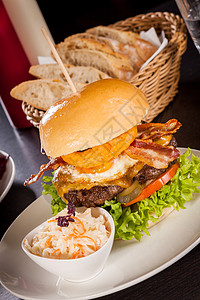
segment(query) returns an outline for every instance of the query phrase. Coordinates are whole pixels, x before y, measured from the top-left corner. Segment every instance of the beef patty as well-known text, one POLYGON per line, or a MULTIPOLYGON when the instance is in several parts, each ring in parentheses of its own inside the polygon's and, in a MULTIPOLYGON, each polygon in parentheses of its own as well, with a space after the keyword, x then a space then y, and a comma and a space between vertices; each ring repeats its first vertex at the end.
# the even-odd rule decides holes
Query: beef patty
POLYGON ((90 189, 71 190, 67 193, 64 194, 65 199, 69 202, 73 203, 76 206, 82 205, 87 207, 91 207, 100 206, 104 204, 105 200, 110 200, 119 193, 123 190, 123 188, 117 185, 109 185, 107 186, 95 186, 90 189))
POLYGON ((146 181, 150 180, 155 179, 167 170, 163 168, 161 169, 157 169, 153 167, 147 166, 149 165, 144 165, 144 166, 138 173, 135 177, 138 181, 140 184, 144 184, 146 181))

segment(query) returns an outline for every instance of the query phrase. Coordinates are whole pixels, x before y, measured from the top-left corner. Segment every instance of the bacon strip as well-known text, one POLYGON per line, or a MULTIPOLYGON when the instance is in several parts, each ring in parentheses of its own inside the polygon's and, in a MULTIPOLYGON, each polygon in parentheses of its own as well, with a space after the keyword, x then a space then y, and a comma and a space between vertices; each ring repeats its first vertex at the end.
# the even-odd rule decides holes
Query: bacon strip
POLYGON ((39 174, 32 174, 30 178, 25 180, 24 185, 24 186, 29 185, 36 182, 43 174, 45 171, 53 169, 55 170, 61 165, 62 165, 66 164, 61 157, 57 157, 59 158, 51 158, 49 162, 46 164, 41 165, 40 170, 38 173, 39 174))
MULTIPOLYGON (((137 135, 134 141, 124 152, 132 158, 137 160, 150 166, 158 169, 161 168, 167 168, 169 162, 177 158, 180 154, 178 150, 174 147, 170 146, 163 146, 155 141, 151 141, 159 139, 163 136, 169 136, 177 131, 182 125, 182 124, 175 119, 172 119, 167 122, 163 124, 161 123, 148 123, 142 124, 137 126, 137 135)), ((25 186, 34 183, 42 176, 45 171, 52 169, 56 169, 60 166, 68 164, 61 157, 53 159, 51 158, 49 162, 41 166, 38 174, 33 175, 28 179, 24 183, 25 186)))
POLYGON ((182 124, 175 119, 172 119, 167 122, 162 124, 163 123, 147 123, 141 124, 137 126, 138 131, 137 134, 137 139, 143 139, 141 140, 151 139, 153 140, 161 137, 165 135, 167 135, 175 133, 182 125, 182 124))
POLYGON ((150 166, 158 169, 163 168, 167 168, 169 162, 174 160, 180 156, 180 153, 175 147, 171 146, 163 146, 152 142, 136 139, 134 141, 125 152, 128 155, 133 159, 135 159, 141 161, 150 166))

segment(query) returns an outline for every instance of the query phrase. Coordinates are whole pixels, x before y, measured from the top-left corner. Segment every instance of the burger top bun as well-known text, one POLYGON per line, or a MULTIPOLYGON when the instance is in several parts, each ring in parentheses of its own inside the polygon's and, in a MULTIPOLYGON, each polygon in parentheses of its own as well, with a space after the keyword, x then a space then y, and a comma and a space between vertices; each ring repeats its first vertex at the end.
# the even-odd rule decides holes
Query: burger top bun
POLYGON ((40 133, 41 145, 47 155, 53 158, 57 157, 103 144, 120 135, 139 123, 146 114, 149 107, 146 97, 140 90, 129 83, 118 79, 102 79, 94 82, 81 89, 79 92, 72 95, 59 101, 48 109, 41 120, 39 129, 40 133))

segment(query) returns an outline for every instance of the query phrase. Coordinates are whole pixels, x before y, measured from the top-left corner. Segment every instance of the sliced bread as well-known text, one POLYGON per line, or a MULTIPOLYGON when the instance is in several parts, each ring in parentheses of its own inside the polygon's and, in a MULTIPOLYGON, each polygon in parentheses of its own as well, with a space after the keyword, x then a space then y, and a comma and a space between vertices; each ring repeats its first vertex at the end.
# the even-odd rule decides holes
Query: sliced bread
MULTIPOLYGON (((10 93, 12 97, 19 100, 24 101, 28 103, 34 107, 45 111, 52 105, 59 100, 68 96, 73 93, 69 85, 62 82, 58 80, 42 79, 37 79, 35 80, 31 80, 23 82, 13 88, 10 93)), ((77 82, 73 82, 76 88, 78 92, 85 84, 77 82)))
POLYGON ((84 36, 80 34, 77 34, 75 35, 70 36, 64 40, 65 41, 57 45, 56 46, 57 51, 60 45, 61 46, 63 47, 63 43, 66 50, 67 49, 69 50, 74 49, 86 49, 90 50, 99 51, 112 55, 117 58, 123 61, 124 59, 128 65, 129 61, 129 59, 124 55, 118 52, 114 51, 110 45, 105 43, 102 39, 97 39, 94 35, 92 39, 92 35, 86 35, 84 36))
POLYGON ((122 43, 134 45, 137 49, 138 53, 143 60, 146 61, 157 49, 157 47, 156 47, 147 41, 144 40, 140 38, 139 34, 135 33, 131 31, 124 31, 120 30, 107 26, 97 26, 86 31, 87 33, 116 40, 122 43))
POLYGON ((86 30, 87 33, 99 36, 110 38, 114 40, 117 40, 123 43, 129 43, 135 45, 135 40, 139 38, 140 38, 139 34, 135 33, 131 31, 124 31, 120 30, 107 26, 102 26, 100 25, 86 30))
POLYGON ((110 46, 113 50, 114 51, 118 52, 128 57, 130 61, 131 64, 136 71, 140 71, 139 70, 144 63, 145 62, 141 57, 138 52, 137 47, 128 43, 126 44, 110 38, 103 37, 99 37, 103 42, 110 46))
POLYGON ((116 40, 106 37, 96 35, 85 32, 86 33, 81 33, 75 34, 67 38, 66 38, 64 43, 68 44, 68 48, 75 48, 75 47, 79 49, 84 48, 89 48, 92 50, 96 50, 105 52, 119 58, 123 60, 128 58, 133 68, 137 71, 139 71, 139 70, 145 61, 141 58, 137 50, 137 47, 128 43, 128 44, 123 43, 117 40, 116 40), (90 45, 87 45, 89 41, 90 45))
POLYGON ((78 66, 91 66, 96 68, 112 77, 115 77, 121 79, 128 80, 137 73, 137 72, 132 65, 130 59, 125 55, 116 51, 113 51, 112 47, 102 41, 96 39, 96 37, 91 38, 89 37, 93 36, 86 33, 73 35, 67 38, 62 42, 56 45, 56 49, 63 62, 67 64, 72 64, 78 66))
POLYGON ((59 56, 60 55, 63 62, 65 63, 82 66, 91 66, 96 68, 112 77, 117 78, 124 80, 129 80, 136 74, 136 70, 134 70, 130 64, 131 63, 126 63, 126 61, 122 61, 116 58, 115 56, 99 51, 84 49, 77 49, 73 50, 70 50, 59 52, 59 56))
MULTIPOLYGON (((86 84, 99 80, 104 79, 109 77, 107 74, 93 67, 83 66, 75 66, 67 64, 64 64, 66 69, 68 72, 73 82, 81 82, 86 84)), ((45 79, 58 79, 63 82, 66 83, 66 79, 58 64, 45 64, 41 65, 34 65, 30 67, 29 72, 32 75, 38 78, 45 79)))

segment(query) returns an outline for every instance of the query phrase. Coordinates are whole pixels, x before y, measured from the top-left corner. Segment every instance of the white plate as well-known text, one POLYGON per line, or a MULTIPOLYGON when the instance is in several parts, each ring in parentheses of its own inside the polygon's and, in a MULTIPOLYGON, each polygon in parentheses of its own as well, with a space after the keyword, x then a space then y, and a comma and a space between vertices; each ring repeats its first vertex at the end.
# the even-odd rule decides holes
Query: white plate
MULTIPOLYGON (((12 185, 15 175, 15 165, 13 159, 9 156, 9 157, 8 161, 6 165, 6 169, 1 180, 0 181, 0 202, 1 202, 8 192, 12 185)), ((0 151, 0 156, 8 156, 8 154, 5 152, 4 151, 0 151)))
MULTIPOLYGON (((22 250, 20 245, 23 238, 30 230, 51 216, 51 209, 49 203, 49 197, 42 196, 35 201, 26 209, 22 213, 13 223, 5 234, 0 246, 0 265, 1 272, 0 276, 2 285, 12 293, 20 298, 27 299, 46 299, 50 300, 69 299, 92 299, 112 293, 126 288, 136 284, 156 274, 174 263, 195 247, 200 241, 200 195, 196 194, 194 199, 186 204, 187 209, 173 212, 164 220, 150 230, 151 236, 143 236, 141 242, 133 241, 115 241, 112 251, 105 268, 96 278, 83 283, 72 283, 62 280, 42 269, 28 258, 22 250), (132 258, 137 257, 137 260, 132 258)), ((192 150, 195 155, 200 156, 200 151, 192 150)))

